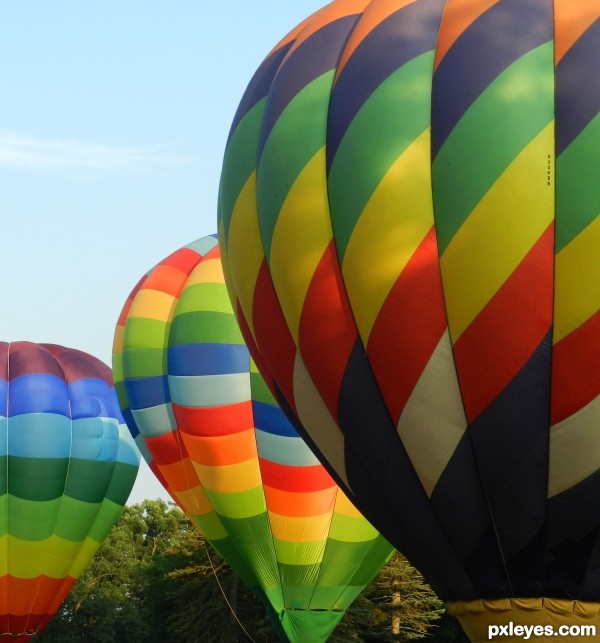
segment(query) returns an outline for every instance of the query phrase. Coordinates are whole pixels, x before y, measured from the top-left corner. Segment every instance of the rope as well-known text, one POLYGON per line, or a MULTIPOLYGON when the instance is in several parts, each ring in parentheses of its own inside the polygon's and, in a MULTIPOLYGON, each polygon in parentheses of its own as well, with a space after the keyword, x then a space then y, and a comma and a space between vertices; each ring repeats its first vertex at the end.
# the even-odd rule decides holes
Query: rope
POLYGON ((219 580, 208 549, 206 545, 206 541, 203 540, 203 544, 210 564, 216 581, 226 603, 237 622, 240 627, 244 633, 252 643, 256 643, 247 631, 237 616, 225 593, 223 588, 219 580))

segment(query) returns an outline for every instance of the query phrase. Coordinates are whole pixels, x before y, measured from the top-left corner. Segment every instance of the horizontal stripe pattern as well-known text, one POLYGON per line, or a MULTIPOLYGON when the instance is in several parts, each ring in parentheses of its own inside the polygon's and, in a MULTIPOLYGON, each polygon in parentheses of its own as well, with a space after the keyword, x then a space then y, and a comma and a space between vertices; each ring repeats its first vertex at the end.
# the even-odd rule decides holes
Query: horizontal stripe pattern
POLYGON ((0 344, 0 591, 4 599, 0 606, 0 618, 5 632, 16 633, 26 629, 34 633, 42 630, 86 567, 116 521, 131 491, 139 466, 139 454, 121 416, 108 367, 84 352, 55 345, 15 342, 0 344))
MULTIPOLYGON (((600 276, 598 272, 600 203, 600 7, 566 0, 370 0, 355 17, 346 37, 300 45, 261 86, 260 107, 234 124, 225 155, 219 199, 219 225, 227 285, 251 351, 307 442, 360 509, 421 571, 442 597, 460 599, 547 595, 598 600, 598 510, 599 461, 596 452, 600 365, 600 276)), ((316 23, 302 26, 304 33, 326 33, 323 13, 316 23)))
MULTIPOLYGON (((287 620, 287 610, 324 610, 333 628, 348 603, 340 602, 347 584, 368 558, 368 566, 361 578, 370 579, 392 551, 391 545, 380 546, 381 537, 351 505, 336 500, 341 491, 283 413, 249 355, 229 300, 218 258, 215 238, 207 255, 198 254, 196 265, 191 267, 177 298, 144 297, 173 308, 161 315, 166 321, 162 350, 163 370, 159 385, 149 360, 146 381, 138 371, 138 363, 129 359, 128 351, 144 352, 138 313, 149 309, 136 306, 136 298, 144 294, 145 282, 132 294, 133 301, 115 336, 125 338, 115 358, 121 362, 124 381, 122 405, 131 405, 136 428, 145 439, 148 452, 179 504, 255 592, 267 599, 278 619, 287 620), (367 554, 376 543, 381 556, 370 558, 367 554), (328 580, 333 566, 339 568, 334 585, 328 580), (167 397, 170 401, 152 405, 167 397), (148 391, 141 392, 147 380, 148 391), (332 555, 333 542, 338 555, 332 555), (129 381, 129 366, 134 375, 129 381)), ((262 333, 261 323, 256 325, 256 333, 262 333)), ((299 632, 297 641, 309 635, 299 632)))

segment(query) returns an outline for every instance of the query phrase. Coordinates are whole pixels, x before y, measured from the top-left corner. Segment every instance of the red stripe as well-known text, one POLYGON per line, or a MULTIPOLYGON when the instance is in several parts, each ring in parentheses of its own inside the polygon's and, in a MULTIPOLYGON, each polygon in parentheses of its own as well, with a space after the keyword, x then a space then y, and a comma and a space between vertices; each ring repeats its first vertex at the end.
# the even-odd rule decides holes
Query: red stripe
MULTIPOLYGON (((263 260, 257 280, 254 295, 252 312, 256 339, 256 344, 261 350, 257 366, 261 360, 273 377, 289 404, 293 405, 294 396, 293 385, 293 377, 296 348, 284 317, 271 280, 266 260, 263 260)), ((248 345, 250 353, 254 357, 256 353, 254 342, 248 345)))
POLYGON ((588 404, 600 394, 600 347, 599 343, 600 331, 600 310, 577 329, 564 338, 554 346, 553 355, 551 419, 553 425, 572 415, 588 404))
POLYGON ((189 274, 191 271, 199 261, 202 255, 191 249, 187 248, 181 248, 173 253, 161 262, 161 265, 171 266, 179 270, 184 273, 189 274))
POLYGON ((259 457, 259 461, 263 485, 283 491, 298 492, 310 492, 323 490, 331 487, 335 484, 325 469, 320 465, 297 467, 275 463, 259 457))
POLYGON ((551 224, 521 263, 483 310, 458 340, 454 348, 455 358, 467 419, 471 422, 490 404, 523 367, 551 328, 553 299, 554 224, 551 224))
POLYGON ((369 338, 367 353, 384 399, 395 425, 398 420, 425 367, 429 361, 447 326, 438 258, 437 243, 434 228, 423 240, 398 278, 380 311, 369 338))
POLYGON ((338 401, 343 380, 349 358, 358 337, 356 326, 344 286, 333 239, 325 251, 316 269, 308 290, 302 311, 299 333, 300 350, 303 360, 332 416, 337 420, 338 416, 338 401))
POLYGON ((181 406, 174 403, 172 405, 177 424, 181 432, 198 436, 218 436, 241 432, 254 427, 254 423, 251 400, 221 406, 197 408, 181 406))
POLYGON ((188 455, 185 448, 181 442, 177 431, 173 431, 162 435, 144 438, 149 451, 154 461, 158 466, 172 464, 180 461, 188 455))

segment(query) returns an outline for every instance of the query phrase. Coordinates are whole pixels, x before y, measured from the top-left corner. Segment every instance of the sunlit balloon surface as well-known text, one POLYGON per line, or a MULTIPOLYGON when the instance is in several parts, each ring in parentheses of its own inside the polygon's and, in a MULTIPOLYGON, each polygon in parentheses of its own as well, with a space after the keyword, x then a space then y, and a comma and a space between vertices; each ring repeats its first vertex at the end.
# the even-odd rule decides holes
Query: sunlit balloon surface
POLYGON ((123 309, 115 334, 114 365, 116 385, 124 416, 153 471, 214 547, 268 607, 268 611, 282 637, 298 642, 317 643, 326 639, 342 617, 345 610, 393 552, 388 542, 358 513, 298 435, 276 403, 249 356, 231 306, 224 283, 217 238, 210 235, 174 252, 142 278, 123 309))
POLYGON ((417 566, 442 597, 455 600, 496 599, 552 599, 570 614, 591 602, 597 618, 600 594, 600 74, 600 4, 567 0, 346 0, 331 3, 295 29, 272 50, 251 81, 235 116, 225 154, 219 204, 219 231, 229 287, 250 343, 279 390, 280 399, 304 426, 310 440, 363 513, 417 566))

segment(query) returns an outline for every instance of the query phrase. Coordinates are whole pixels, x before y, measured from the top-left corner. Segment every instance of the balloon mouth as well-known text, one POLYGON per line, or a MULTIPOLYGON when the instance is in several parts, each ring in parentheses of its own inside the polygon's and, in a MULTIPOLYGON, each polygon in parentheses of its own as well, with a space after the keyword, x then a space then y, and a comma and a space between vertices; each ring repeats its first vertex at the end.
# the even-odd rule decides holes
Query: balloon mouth
POLYGON ((480 643, 492 641, 514 642, 526 640, 536 643, 565 640, 571 637, 580 637, 584 640, 597 640, 600 635, 600 603, 552 598, 507 598, 505 599, 481 599, 469 601, 451 601, 447 603, 448 612, 457 618, 472 643, 480 643))

